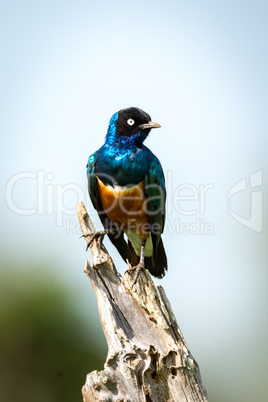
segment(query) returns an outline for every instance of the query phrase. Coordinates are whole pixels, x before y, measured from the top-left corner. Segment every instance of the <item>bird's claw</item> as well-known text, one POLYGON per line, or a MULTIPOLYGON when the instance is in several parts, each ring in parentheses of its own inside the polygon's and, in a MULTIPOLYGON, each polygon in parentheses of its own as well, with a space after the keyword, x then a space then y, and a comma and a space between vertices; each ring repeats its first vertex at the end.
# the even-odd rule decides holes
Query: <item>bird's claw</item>
POLYGON ((96 231, 96 232, 85 235, 83 235, 79 238, 83 237, 86 238, 90 237, 90 239, 88 241, 87 239, 87 243, 86 252, 92 243, 94 241, 92 240, 98 239, 98 244, 100 248, 102 241, 104 237, 108 232, 107 230, 102 230, 104 231, 96 231))
POLYGON ((125 271, 125 274, 128 273, 135 271, 136 271, 135 274, 131 287, 132 289, 136 283, 138 278, 141 271, 145 269, 145 268, 144 264, 140 263, 136 266, 132 266, 128 268, 129 269, 125 271))

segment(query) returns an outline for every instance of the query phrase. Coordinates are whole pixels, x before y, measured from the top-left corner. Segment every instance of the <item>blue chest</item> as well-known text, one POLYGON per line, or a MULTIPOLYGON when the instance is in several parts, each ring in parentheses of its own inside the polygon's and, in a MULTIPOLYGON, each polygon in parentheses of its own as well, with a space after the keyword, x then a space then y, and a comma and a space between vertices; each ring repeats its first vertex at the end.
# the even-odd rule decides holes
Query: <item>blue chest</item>
POLYGON ((120 186, 126 186, 135 185, 143 181, 150 167, 154 156, 150 150, 144 146, 140 148, 134 147, 126 147, 120 144, 116 145, 106 143, 97 151, 96 158, 95 174, 97 174, 105 184, 116 184, 120 186))

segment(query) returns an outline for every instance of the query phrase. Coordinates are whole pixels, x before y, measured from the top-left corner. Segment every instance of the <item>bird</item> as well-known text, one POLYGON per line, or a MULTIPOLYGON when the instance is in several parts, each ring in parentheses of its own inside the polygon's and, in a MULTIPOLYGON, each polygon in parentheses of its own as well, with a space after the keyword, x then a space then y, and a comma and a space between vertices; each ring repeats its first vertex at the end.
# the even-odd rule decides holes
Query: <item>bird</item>
POLYGON ((166 193, 164 173, 160 161, 144 144, 144 142, 152 129, 162 127, 157 123, 153 122, 149 114, 136 107, 128 107, 117 112, 111 117, 103 146, 89 157, 87 165, 88 191, 93 206, 97 211, 105 230, 95 232, 89 242, 98 236, 103 237, 106 233, 124 260, 130 267, 128 271, 147 269, 154 277, 163 278, 167 269, 167 259, 161 235, 164 229, 165 221, 165 211, 166 193))

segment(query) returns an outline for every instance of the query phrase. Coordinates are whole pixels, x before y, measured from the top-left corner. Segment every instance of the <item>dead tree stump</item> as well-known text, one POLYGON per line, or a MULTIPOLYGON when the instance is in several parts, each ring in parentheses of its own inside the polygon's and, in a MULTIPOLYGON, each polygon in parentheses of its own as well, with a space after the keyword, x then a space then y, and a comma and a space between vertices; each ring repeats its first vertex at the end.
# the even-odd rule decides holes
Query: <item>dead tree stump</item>
MULTIPOLYGON (((108 353, 103 371, 94 371, 87 375, 86 382, 82 389, 83 402, 101 401, 122 402, 158 402, 171 401, 186 402, 207 401, 206 392, 202 384, 198 365, 189 351, 162 286, 156 288, 148 271, 143 270, 132 290, 131 285, 135 273, 126 274, 126 281, 117 271, 112 260, 103 244, 94 239, 90 246, 93 262, 86 260, 85 271, 91 282, 97 298, 100 319, 108 345, 108 353)), ((82 202, 77 204, 77 212, 83 234, 87 235, 94 232, 94 227, 82 202)))

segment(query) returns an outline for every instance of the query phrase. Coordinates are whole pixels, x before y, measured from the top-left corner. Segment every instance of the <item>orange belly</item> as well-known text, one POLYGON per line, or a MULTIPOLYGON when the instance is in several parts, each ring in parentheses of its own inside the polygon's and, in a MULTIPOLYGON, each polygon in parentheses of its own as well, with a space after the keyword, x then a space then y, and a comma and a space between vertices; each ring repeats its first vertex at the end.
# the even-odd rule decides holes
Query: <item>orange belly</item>
POLYGON ((102 181, 97 177, 100 198, 103 208, 106 214, 111 221, 120 226, 120 228, 126 232, 129 231, 139 233, 140 237, 148 238, 150 233, 149 226, 149 217, 146 211, 146 197, 144 191, 144 181, 140 182, 138 185, 129 188, 125 187, 113 187, 109 185, 104 185, 102 181))

